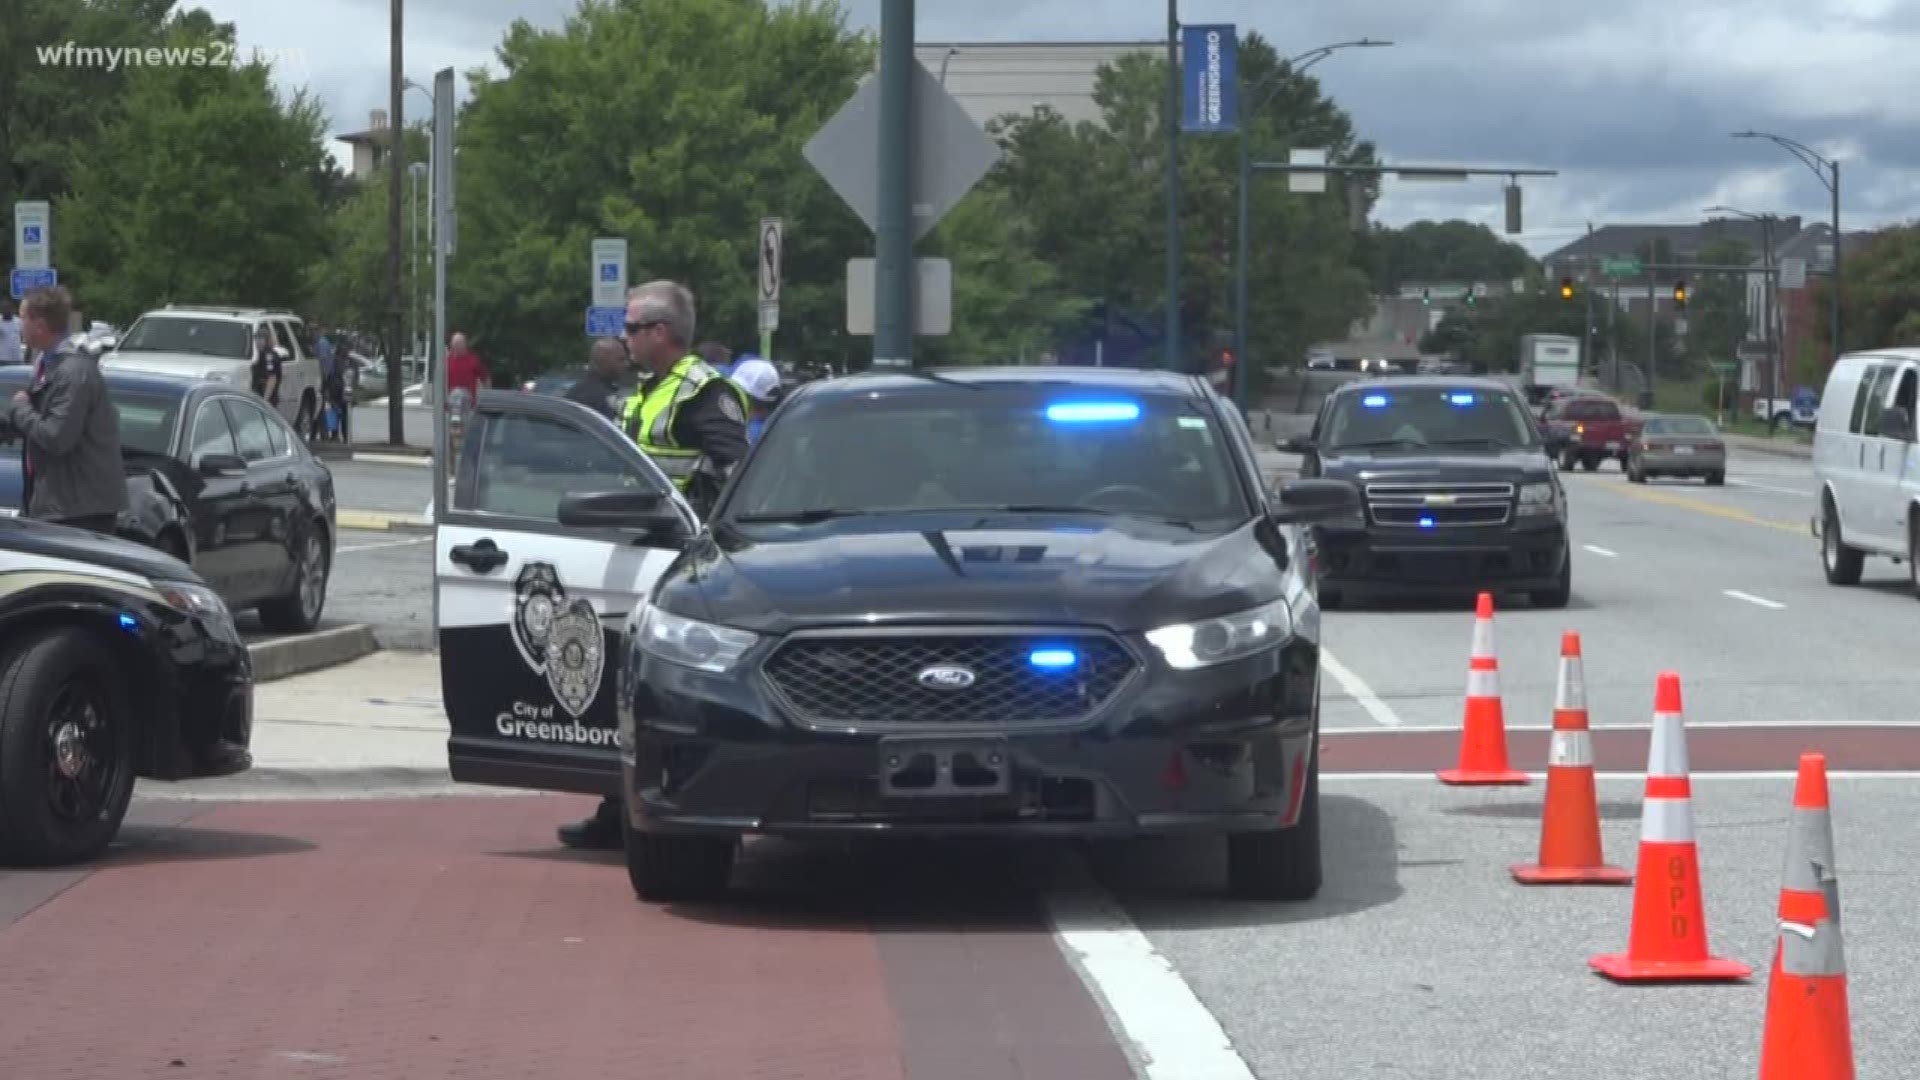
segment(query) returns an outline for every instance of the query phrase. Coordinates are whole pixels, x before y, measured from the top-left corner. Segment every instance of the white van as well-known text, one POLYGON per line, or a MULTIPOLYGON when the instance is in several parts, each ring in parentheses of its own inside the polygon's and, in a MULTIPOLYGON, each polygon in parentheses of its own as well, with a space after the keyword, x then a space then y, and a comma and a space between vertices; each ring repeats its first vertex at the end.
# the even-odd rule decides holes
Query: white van
POLYGON ((1816 419, 1813 461, 1820 501, 1811 525, 1821 542, 1822 558, 1828 582, 1846 586, 1860 581, 1865 555, 1878 555, 1905 563, 1918 590, 1920 582, 1915 560, 1920 554, 1920 460, 1915 441, 1916 394, 1920 392, 1920 348, 1897 348, 1843 356, 1830 373, 1816 419))

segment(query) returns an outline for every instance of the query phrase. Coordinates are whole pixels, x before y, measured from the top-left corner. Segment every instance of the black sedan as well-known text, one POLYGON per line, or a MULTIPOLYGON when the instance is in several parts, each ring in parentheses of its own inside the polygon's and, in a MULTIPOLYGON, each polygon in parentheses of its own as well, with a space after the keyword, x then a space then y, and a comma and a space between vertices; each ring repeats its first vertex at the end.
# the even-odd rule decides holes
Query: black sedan
POLYGON ((136 777, 171 781, 231 775, 251 768, 252 668, 225 602, 184 563, 139 544, 39 522, 0 518, 0 687, 0 849, 0 860, 49 866, 92 858, 111 843, 127 811, 136 777))
MULTIPOLYGON (((109 398, 118 412, 130 502, 117 527, 121 536, 158 549, 191 565, 234 609, 257 608, 264 626, 275 632, 304 632, 317 626, 325 603, 335 536, 336 498, 332 476, 277 411, 250 392, 221 383, 106 371, 109 398)), ((23 475, 18 438, 0 449, 0 513, 20 513, 23 475)), ((0 368, 0 400, 26 387, 27 367, 0 368)))

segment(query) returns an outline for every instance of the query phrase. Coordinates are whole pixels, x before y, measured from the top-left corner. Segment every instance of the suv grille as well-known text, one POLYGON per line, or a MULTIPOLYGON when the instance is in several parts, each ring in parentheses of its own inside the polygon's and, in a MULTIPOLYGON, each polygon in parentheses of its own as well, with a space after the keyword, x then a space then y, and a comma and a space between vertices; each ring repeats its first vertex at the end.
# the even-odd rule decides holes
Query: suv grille
POLYGON ((1374 524, 1386 527, 1431 527, 1496 526, 1506 524, 1511 515, 1515 488, 1510 482, 1456 484, 1422 484, 1390 483, 1368 484, 1365 491, 1369 516, 1374 524))
POLYGON ((1060 723, 1086 718, 1111 699, 1137 667, 1133 658, 1116 640, 1100 634, 1019 632, 996 634, 931 635, 927 634, 799 636, 784 642, 766 663, 765 675, 801 721, 810 725, 889 726, 1060 723), (963 669, 973 676, 969 686, 937 689, 922 683, 923 673, 940 668, 963 669), (1078 661, 1069 669, 1052 670, 1035 667, 1030 658, 1035 649, 1072 649, 1078 661))

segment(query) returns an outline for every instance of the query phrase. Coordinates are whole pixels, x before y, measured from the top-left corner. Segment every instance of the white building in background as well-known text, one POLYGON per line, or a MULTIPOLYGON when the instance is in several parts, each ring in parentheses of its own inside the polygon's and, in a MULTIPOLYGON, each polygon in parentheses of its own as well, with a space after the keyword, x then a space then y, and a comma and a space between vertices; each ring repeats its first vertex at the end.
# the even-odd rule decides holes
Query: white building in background
POLYGON ((1099 67, 1136 51, 1164 55, 1165 42, 1139 41, 1135 42, 1062 42, 916 43, 918 61, 944 83, 945 88, 980 125, 990 120, 1011 113, 1025 114, 1044 104, 1073 124, 1083 120, 1099 123, 1103 118, 1093 96, 1099 67))

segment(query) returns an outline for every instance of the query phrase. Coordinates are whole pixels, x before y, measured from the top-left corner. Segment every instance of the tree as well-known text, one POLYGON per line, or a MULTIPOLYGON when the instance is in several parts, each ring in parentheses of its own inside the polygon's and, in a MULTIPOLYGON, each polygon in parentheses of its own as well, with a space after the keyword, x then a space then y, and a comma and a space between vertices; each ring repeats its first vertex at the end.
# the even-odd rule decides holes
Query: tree
POLYGON ((1454 282, 1507 282, 1538 270, 1537 264, 1523 246, 1501 239, 1487 225, 1460 220, 1436 221, 1423 220, 1399 229, 1375 225, 1361 243, 1377 294, 1395 294, 1403 283, 1417 281, 1454 282))
MULTIPOLYGON (((1696 372, 1705 371, 1712 362, 1733 362, 1740 343, 1746 338, 1749 324, 1747 312, 1747 280, 1745 274, 1712 273, 1703 275, 1690 283, 1684 353, 1696 372)), ((1744 266, 1753 263, 1755 254, 1745 242, 1735 239, 1722 239, 1706 245, 1700 253, 1700 263, 1744 266)))
MULTIPOLYGON (((179 64, 122 68, 126 94, 118 114, 73 157, 70 195, 56 199, 56 213, 62 220, 62 267, 89 314, 121 322, 165 301, 299 306, 304 300, 305 269, 324 241, 320 196, 314 178, 322 174, 324 120, 316 103, 302 94, 283 104, 276 95, 265 64, 228 65, 179 64)), ((171 20, 160 43, 165 48, 191 48, 233 42, 232 29, 196 9, 171 20)))
POLYGON ((975 191, 957 205, 933 236, 929 254, 945 253, 952 260, 955 318, 950 336, 922 338, 915 351, 931 364, 1002 364, 1034 359, 1051 349, 1060 331, 1080 320, 1090 305, 1064 288, 1057 270, 1035 253, 1032 220, 1018 210, 1007 191, 998 188, 975 191))
MULTIPOLYGON (((1845 288, 1843 299, 1843 346, 1848 349, 1857 349, 1920 344, 1920 223, 1882 229, 1857 247, 1849 245, 1843 265, 1845 288)), ((1829 310, 1830 283, 1824 279, 1809 281, 1812 310, 1824 316, 1829 310)))
POLYGON ((757 220, 773 214, 786 219, 779 356, 844 362, 857 348, 844 332, 845 263, 873 249, 868 232, 801 157, 802 144, 842 105, 873 61, 871 42, 849 31, 838 8, 810 0, 775 6, 756 0, 585 0, 558 31, 544 31, 516 21, 496 50, 505 78, 471 73, 472 94, 459 119, 459 250, 450 262, 451 323, 484 343, 498 373, 517 375, 581 363, 587 345, 579 330, 588 298, 587 257, 594 237, 626 237, 632 279, 671 278, 691 286, 698 299, 698 334, 744 345, 756 335, 757 220))

